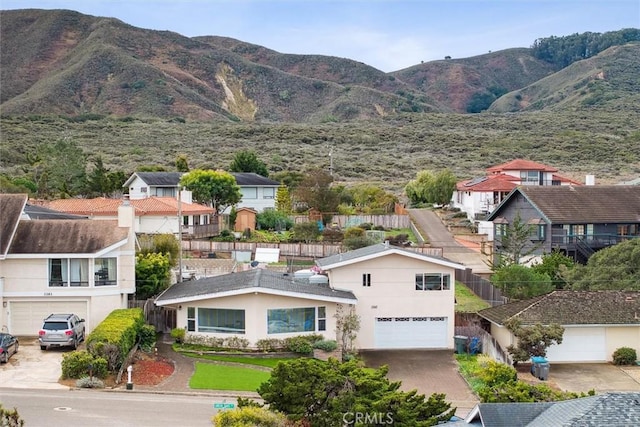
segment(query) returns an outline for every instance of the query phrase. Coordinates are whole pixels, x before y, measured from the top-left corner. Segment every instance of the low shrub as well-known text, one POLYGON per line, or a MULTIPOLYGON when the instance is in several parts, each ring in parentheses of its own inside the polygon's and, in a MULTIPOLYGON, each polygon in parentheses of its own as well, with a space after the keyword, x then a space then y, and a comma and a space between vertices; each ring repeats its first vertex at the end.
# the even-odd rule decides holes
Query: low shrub
POLYGON ((285 350, 286 346, 284 340, 272 338, 268 339, 261 339, 256 342, 256 346, 259 350, 267 352, 272 352, 285 350))
POLYGON ((290 425, 287 421, 286 417, 282 414, 271 411, 266 408, 253 406, 248 406, 228 411, 220 411, 213 419, 215 426, 224 427, 252 426, 271 427, 282 427, 290 425))
POLYGON ((622 347, 615 350, 613 354, 613 363, 616 365, 634 365, 637 359, 637 354, 635 349, 628 347, 622 347))
POLYGON ((98 378, 86 376, 81 378, 76 381, 76 386, 80 388, 104 388, 104 382, 98 378))
POLYGON ((249 341, 245 338, 238 337, 236 336, 232 336, 234 337, 229 337, 224 339, 223 343, 224 347, 231 349, 235 349, 242 350, 247 348, 249 344, 249 341))
POLYGON ((224 344, 224 339, 210 336, 200 335, 194 334, 190 334, 185 337, 183 343, 195 346, 206 347, 214 349, 218 349, 223 348, 224 344))
POLYGON ((175 328, 171 330, 170 335, 174 340, 177 343, 181 343, 185 342, 186 330, 183 328, 175 328))
POLYGON ((107 361, 101 357, 95 357, 86 350, 82 350, 63 354, 62 367, 62 379, 75 378, 81 378, 85 376, 90 375, 100 378, 106 377, 108 371, 107 366, 107 361))
POLYGON ((119 363, 120 357, 120 349, 116 345, 108 343, 102 342, 93 342, 88 348, 90 354, 94 355, 94 357, 101 357, 107 361, 107 369, 112 372, 114 372, 119 369, 120 365, 119 363))
POLYGON ((141 327, 139 334, 139 339, 140 347, 145 351, 150 351, 154 346, 156 342, 156 331, 155 326, 146 324, 141 327))
POLYGON ((517 371, 512 366, 493 360, 485 360, 479 365, 480 369, 478 370, 477 375, 481 381, 483 381, 486 386, 491 387, 496 386, 517 380, 517 371))
POLYGON ((318 341, 313 344, 313 348, 322 350, 327 352, 331 352, 337 349, 337 342, 334 340, 322 340, 318 341))
POLYGON ((313 346, 311 342, 302 336, 297 336, 295 337, 287 338, 285 341, 288 350, 295 353, 300 354, 307 355, 313 352, 313 346))

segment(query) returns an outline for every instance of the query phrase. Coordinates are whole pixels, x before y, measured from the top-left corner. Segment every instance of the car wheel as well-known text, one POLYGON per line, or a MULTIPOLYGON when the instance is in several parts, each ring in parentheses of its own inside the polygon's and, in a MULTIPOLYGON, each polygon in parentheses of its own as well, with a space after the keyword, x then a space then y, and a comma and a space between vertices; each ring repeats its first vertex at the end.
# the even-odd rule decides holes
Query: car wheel
POLYGON ((44 351, 48 348, 46 346, 42 346, 41 344, 40 349, 44 351))
POLYGON ((19 345, 16 341, 16 344, 14 354, 18 352, 19 348, 19 345))
POLYGON ((4 354, 4 356, 0 357, 0 363, 7 363, 8 359, 8 355, 6 352, 2 354, 4 354))
POLYGON ((78 339, 76 339, 78 338, 74 339, 72 346, 72 347, 74 350, 77 349, 78 345, 78 339))

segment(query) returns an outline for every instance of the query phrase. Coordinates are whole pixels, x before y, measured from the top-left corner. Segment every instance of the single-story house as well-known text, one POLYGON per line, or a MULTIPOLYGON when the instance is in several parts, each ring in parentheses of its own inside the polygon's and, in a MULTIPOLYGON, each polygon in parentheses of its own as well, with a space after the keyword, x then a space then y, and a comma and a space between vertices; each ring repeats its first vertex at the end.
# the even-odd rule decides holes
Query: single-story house
POLYGON ((599 426, 618 426, 623 427, 640 425, 640 392, 607 392, 599 395, 584 397, 562 401, 525 403, 521 402, 497 403, 480 403, 468 414, 464 421, 458 421, 454 423, 444 423, 448 425, 462 426, 466 425, 488 427, 500 426, 519 427, 537 427, 560 426, 572 427, 599 426))
MULTIPOLYGON (((130 200, 130 204, 135 208, 135 221, 134 228, 136 233, 147 234, 158 234, 169 233, 177 235, 182 223, 182 233, 186 236, 196 235, 201 236, 210 236, 218 234, 218 227, 210 222, 214 209, 198 203, 191 203, 190 199, 180 201, 171 197, 152 197, 130 200)), ((46 202, 47 207, 56 211, 85 216, 91 219, 110 220, 116 219, 118 215, 118 209, 123 203, 123 199, 115 199, 101 197, 92 199, 60 199, 46 202)))
POLYGON ((518 217, 522 223, 528 224, 531 229, 530 240, 525 250, 534 249, 533 255, 539 255, 557 250, 584 264, 595 251, 617 244, 624 239, 640 238, 640 186, 523 186, 515 188, 486 219, 494 223, 494 254, 498 255, 502 249, 502 238, 518 217))
POLYGON ((247 339, 252 347, 260 340, 272 338, 280 339, 303 334, 320 334, 331 340, 336 340, 336 314, 339 306, 344 307, 343 311, 348 311, 358 302, 352 292, 331 288, 325 283, 312 283, 307 280, 296 279, 294 275, 259 268, 175 284, 163 292, 155 301, 156 305, 177 309, 177 326, 185 328, 188 334, 205 335, 225 338, 234 335, 247 339))
POLYGON ((517 345, 517 338, 504 325, 510 318, 519 318, 523 325, 558 323, 565 328, 562 344, 548 347, 547 358, 550 362, 610 362, 615 350, 621 347, 633 347, 640 355, 640 291, 618 291, 614 290, 586 291, 558 290, 526 300, 513 302, 479 311, 478 315, 490 322, 490 333, 505 350, 510 345, 517 345))
POLYGON ((316 260, 316 265, 328 275, 330 286, 352 292, 358 300, 356 311, 360 318, 360 329, 355 343, 359 349, 396 349, 409 348, 454 349, 455 293, 455 270, 466 267, 444 258, 426 255, 407 249, 381 243, 316 260))
POLYGON ((42 211, 25 215, 27 194, 0 194, 0 319, 0 324, 14 335, 29 336, 37 335, 44 318, 51 313, 74 313, 86 320, 86 327, 88 333, 113 310, 127 307, 129 296, 135 293, 135 243, 133 207, 125 204, 119 207, 117 219, 111 221, 93 221, 89 219, 66 219, 66 215, 56 216, 51 212, 45 213, 57 219, 28 219, 32 216, 45 215, 42 211))

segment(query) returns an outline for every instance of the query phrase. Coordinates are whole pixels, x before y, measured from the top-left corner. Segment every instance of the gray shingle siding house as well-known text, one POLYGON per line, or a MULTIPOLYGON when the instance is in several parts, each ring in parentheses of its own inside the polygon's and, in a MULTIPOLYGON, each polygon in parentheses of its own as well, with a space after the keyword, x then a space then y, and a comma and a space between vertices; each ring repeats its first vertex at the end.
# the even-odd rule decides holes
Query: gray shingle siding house
POLYGON ((530 224, 532 230, 529 248, 536 247, 535 254, 549 253, 553 250, 558 250, 584 264, 595 251, 614 245, 625 239, 640 237, 640 186, 523 186, 515 188, 496 209, 488 216, 488 220, 494 222, 494 254, 502 249, 502 237, 506 229, 513 223, 518 214, 522 223, 530 224))

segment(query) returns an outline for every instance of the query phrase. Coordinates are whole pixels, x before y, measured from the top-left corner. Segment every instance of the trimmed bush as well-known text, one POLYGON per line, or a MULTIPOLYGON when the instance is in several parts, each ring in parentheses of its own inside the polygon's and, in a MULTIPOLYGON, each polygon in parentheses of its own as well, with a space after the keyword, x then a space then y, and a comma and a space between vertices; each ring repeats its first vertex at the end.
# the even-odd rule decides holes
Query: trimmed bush
POLYGON ((171 330, 170 334, 176 343, 181 343, 185 341, 186 331, 184 328, 175 328, 171 330))
POLYGON ((256 342, 256 346, 259 350, 267 352, 283 351, 286 347, 284 340, 272 338, 270 339, 261 339, 256 342))
POLYGON ((213 419, 215 426, 224 427, 252 426, 263 427, 282 427, 290 425, 287 421, 286 417, 282 414, 270 411, 266 408, 253 406, 249 406, 235 409, 231 411, 220 411, 213 419))
POLYGON ((249 344, 249 341, 245 338, 234 336, 233 337, 229 337, 224 339, 224 345, 226 348, 242 350, 247 348, 249 344))
POLYGON ((104 378, 108 372, 107 365, 107 361, 101 357, 95 357, 86 350, 76 351, 63 354, 62 367, 62 379, 75 378, 81 378, 90 374, 99 378, 104 378))
POLYGON ((288 338, 285 340, 287 347, 287 349, 292 352, 305 355, 312 353, 313 349, 312 343, 303 336, 297 336, 295 337, 288 338))
POLYGON ((322 340, 318 341, 313 344, 313 348, 322 350, 327 352, 331 352, 337 349, 337 342, 334 340, 322 340))
POLYGON ((104 388, 104 382, 99 379, 95 377, 92 377, 86 376, 81 378, 76 381, 76 386, 80 388, 104 388))
POLYGON ((86 342, 87 348, 95 355, 101 356, 100 351, 101 347, 97 343, 107 343, 115 345, 119 350, 116 369, 123 363, 124 359, 134 346, 140 330, 144 324, 144 316, 141 308, 134 308, 132 309, 118 309, 111 312, 88 336, 86 342))
POLYGON ((139 333, 139 337, 140 347, 145 351, 150 351, 154 347, 156 340, 156 331, 155 326, 146 324, 141 327, 139 333))
POLYGON ((613 363, 616 365, 634 365, 637 359, 637 354, 635 349, 628 347, 621 347, 614 351, 613 356, 613 363))
POLYGON ((488 360, 481 364, 477 375, 481 381, 483 381, 488 387, 492 387, 515 381, 517 380, 517 371, 512 366, 493 360, 488 360))

